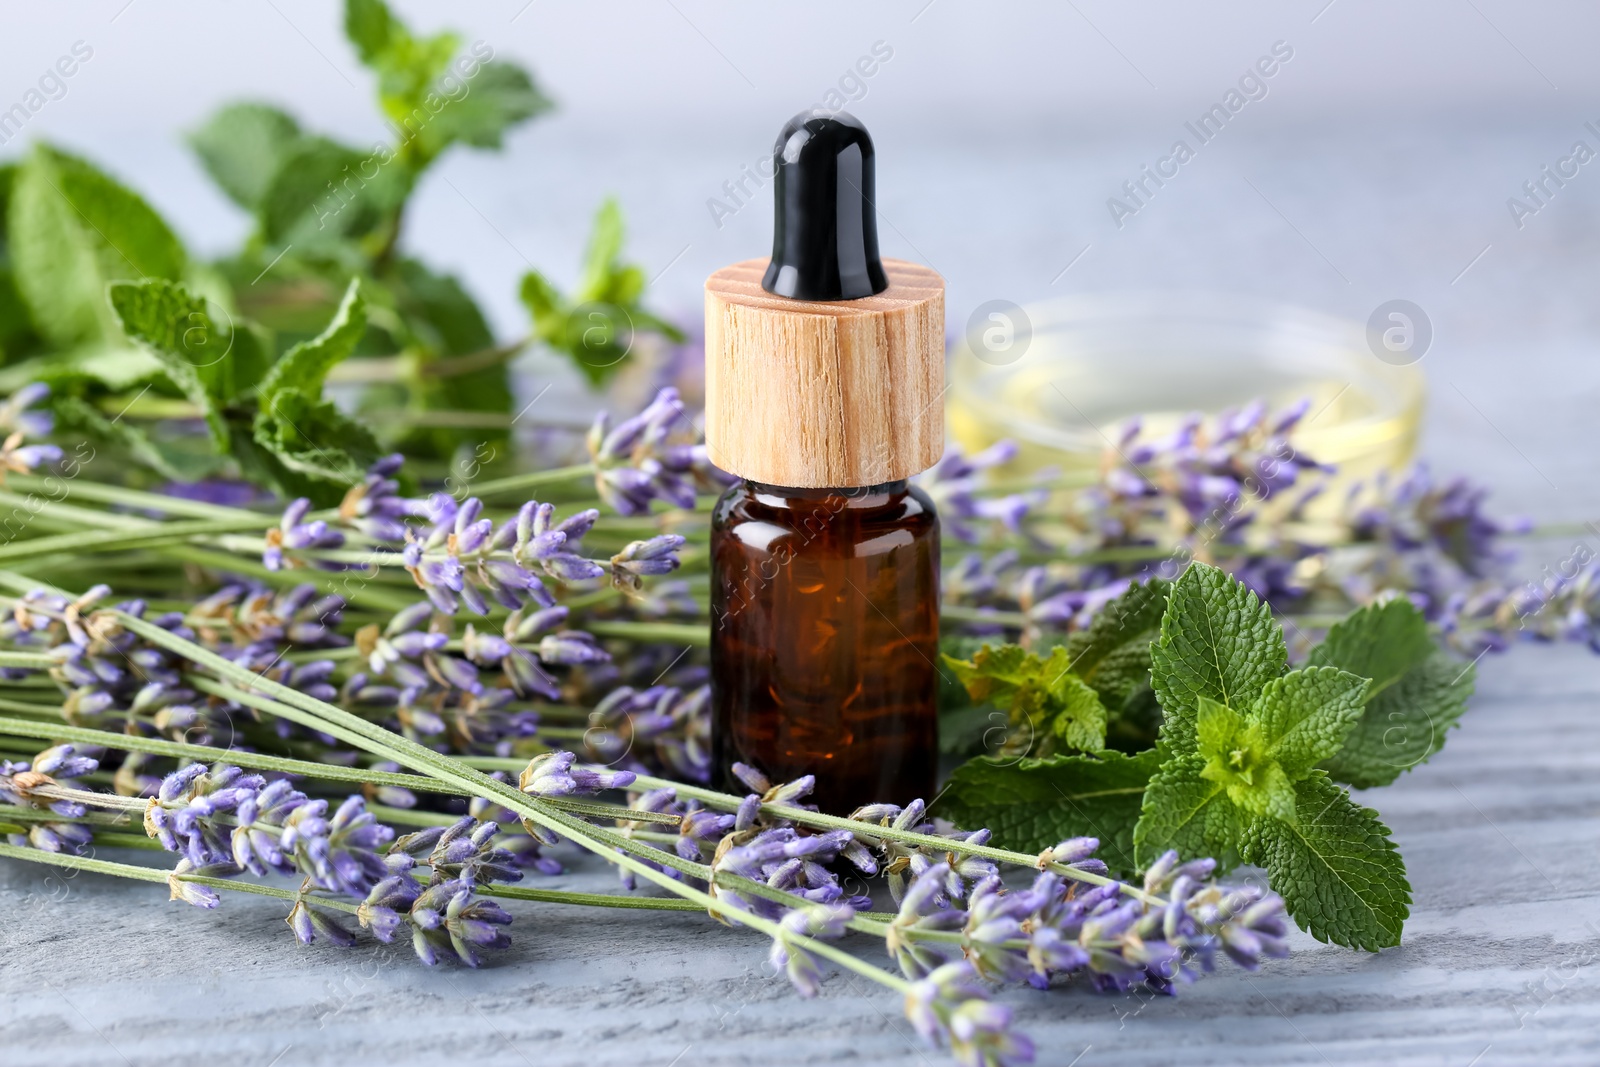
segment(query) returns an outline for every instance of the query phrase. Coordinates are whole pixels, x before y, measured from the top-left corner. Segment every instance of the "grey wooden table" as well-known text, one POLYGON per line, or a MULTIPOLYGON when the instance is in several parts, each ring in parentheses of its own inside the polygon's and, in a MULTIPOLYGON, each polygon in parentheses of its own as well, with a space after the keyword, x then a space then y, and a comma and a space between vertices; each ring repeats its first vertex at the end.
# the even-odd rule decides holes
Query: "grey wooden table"
MULTIPOLYGON (((802 1001, 766 970, 764 941, 689 913, 597 913, 563 906, 515 905, 514 947, 485 969, 422 968, 404 947, 302 947, 289 936, 277 901, 231 897, 214 913, 164 901, 164 890, 86 875, 65 879, 29 864, 0 863, 0 908, 5 930, 0 982, 0 1060, 12 1067, 225 1063, 242 1067, 467 1060, 484 1065, 758 1064, 835 1061, 910 1064, 949 1062, 915 1041, 894 997, 848 974, 834 974, 817 1000, 802 1001)), ((1080 987, 1006 994, 1047 1064, 1408 1063, 1461 1067, 1527 1063, 1593 1065, 1600 1053, 1600 659, 1580 649, 1527 646, 1482 663, 1480 694, 1440 757, 1365 799, 1380 806, 1407 859, 1416 901, 1403 946, 1374 956, 1326 946, 1297 933, 1291 957, 1249 975, 1227 966, 1171 998, 1097 995, 1080 987)), ((550 885, 608 890, 611 873, 582 857, 550 885)))

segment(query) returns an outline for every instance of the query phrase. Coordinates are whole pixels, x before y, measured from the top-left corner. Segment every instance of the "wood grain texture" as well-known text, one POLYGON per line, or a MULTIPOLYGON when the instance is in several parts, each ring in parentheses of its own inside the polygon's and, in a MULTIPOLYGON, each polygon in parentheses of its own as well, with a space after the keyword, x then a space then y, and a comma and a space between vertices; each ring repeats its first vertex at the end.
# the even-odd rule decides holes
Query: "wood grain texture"
POLYGON ((818 488, 872 485, 909 477, 935 464, 943 452, 944 282, 934 270, 902 261, 885 260, 891 288, 875 296, 855 301, 811 302, 788 300, 765 292, 760 285, 767 259, 745 261, 716 271, 706 282, 706 439, 709 457, 718 467, 748 479, 781 486, 818 488))

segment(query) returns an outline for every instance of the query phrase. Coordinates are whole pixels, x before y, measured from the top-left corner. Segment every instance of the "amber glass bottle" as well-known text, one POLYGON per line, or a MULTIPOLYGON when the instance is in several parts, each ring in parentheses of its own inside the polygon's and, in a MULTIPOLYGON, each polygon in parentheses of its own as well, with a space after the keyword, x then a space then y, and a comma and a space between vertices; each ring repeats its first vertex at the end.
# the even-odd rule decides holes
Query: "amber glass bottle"
POLYGON ((714 759, 727 788, 744 791, 726 772, 734 760, 752 764, 777 779, 816 775, 815 798, 827 812, 847 813, 862 804, 932 797, 936 764, 939 536, 933 505, 924 493, 902 481, 848 491, 780 488, 745 482, 725 493, 714 510, 711 547, 715 577, 712 587, 714 759))
POLYGON ((932 502, 906 480, 937 462, 943 450, 943 280, 929 268, 878 256, 873 145, 861 122, 841 111, 796 114, 782 130, 773 148, 775 212, 773 255, 724 267, 706 282, 706 446, 712 463, 744 480, 717 502, 712 529, 712 679, 714 772, 723 788, 743 792, 730 770, 735 761, 752 765, 775 781, 816 775, 815 799, 827 813, 844 814, 865 803, 931 799, 936 771, 939 544, 932 502))

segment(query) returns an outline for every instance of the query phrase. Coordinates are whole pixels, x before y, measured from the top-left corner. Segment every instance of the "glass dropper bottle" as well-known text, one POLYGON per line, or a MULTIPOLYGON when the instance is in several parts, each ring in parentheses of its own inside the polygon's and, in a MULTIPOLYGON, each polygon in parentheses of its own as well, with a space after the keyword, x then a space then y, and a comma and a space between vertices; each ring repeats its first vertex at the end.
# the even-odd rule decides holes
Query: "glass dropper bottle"
POLYGON ((772 258, 738 263, 716 272, 706 281, 706 438, 711 462, 744 480, 718 500, 712 522, 712 685, 714 773, 723 786, 743 791, 730 774, 733 762, 748 763, 776 780, 815 774, 814 798, 825 811, 844 814, 867 802, 904 802, 933 794, 937 754, 939 535, 933 504, 906 480, 937 462, 943 450, 944 285, 931 268, 878 257, 873 144, 861 122, 842 111, 807 111, 787 122, 774 145, 775 226, 772 258))

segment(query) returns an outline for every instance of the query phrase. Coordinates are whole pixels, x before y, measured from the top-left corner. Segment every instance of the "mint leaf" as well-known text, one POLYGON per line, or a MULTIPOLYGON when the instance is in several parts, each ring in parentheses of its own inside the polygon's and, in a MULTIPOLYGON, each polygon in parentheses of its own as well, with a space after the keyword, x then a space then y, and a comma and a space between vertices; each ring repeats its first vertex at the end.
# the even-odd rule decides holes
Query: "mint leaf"
POLYGON ((645 310, 640 303, 646 277, 640 267, 619 263, 624 234, 621 210, 613 198, 606 200, 597 213, 577 289, 569 301, 538 271, 531 271, 523 277, 519 293, 533 320, 535 335, 552 349, 567 354, 592 385, 599 387, 620 371, 639 334, 652 333, 678 343, 685 339, 681 330, 645 310))
POLYGON ((1308 667, 1269 681, 1252 707, 1253 716, 1259 721, 1266 753, 1279 763, 1290 781, 1299 781, 1319 762, 1337 753, 1362 715, 1367 679, 1330 667, 1308 667))
POLYGON ((218 404, 219 398, 211 392, 199 369, 226 357, 227 335, 210 320, 204 300, 191 294, 182 286, 162 279, 136 283, 120 282, 109 286, 109 302, 128 337, 142 344, 160 363, 164 374, 203 415, 215 448, 228 451, 229 432, 218 404))
POLYGON ((1345 791, 1320 771, 1296 784, 1298 819, 1293 825, 1274 819, 1256 819, 1247 833, 1246 859, 1267 868, 1272 888, 1281 895, 1296 922, 1318 940, 1374 951, 1399 944, 1404 921, 1409 916, 1410 888, 1401 857, 1375 811, 1355 805, 1345 791))
POLYGON ((1010 644, 991 647, 985 644, 969 662, 946 657, 946 662, 967 689, 971 700, 1005 706, 1015 727, 1028 730, 1029 747, 1049 752, 1052 738, 1084 751, 1100 751, 1104 746, 1105 710, 1093 690, 1069 671, 1067 651, 1058 645, 1046 659, 1010 644))
POLYGON ((272 365, 259 387, 262 408, 271 408, 277 396, 286 391, 299 392, 310 398, 320 398, 326 376, 332 367, 349 356, 364 335, 366 328, 366 306, 359 279, 353 277, 329 325, 315 338, 295 345, 272 365))
POLYGON ((1183 858, 1212 856, 1224 872, 1239 863, 1240 830, 1244 819, 1228 797, 1224 784, 1203 778, 1206 758, 1191 753, 1168 759, 1151 779, 1142 799, 1141 814, 1133 833, 1136 866, 1142 870, 1168 849, 1176 849, 1183 858))
POLYGON ((1246 715, 1201 695, 1195 723, 1198 754, 1206 760, 1200 776, 1225 787, 1229 800, 1242 812, 1257 816, 1267 815, 1288 821, 1295 819, 1294 796, 1290 780, 1280 763, 1272 756, 1261 719, 1254 715, 1246 715))
POLYGON ((271 181, 287 154, 299 141, 301 134, 295 119, 279 109, 259 103, 237 103, 222 108, 189 136, 189 141, 210 176, 236 204, 253 212, 257 210, 271 181))
POLYGON ((1404 673, 1422 662, 1435 650, 1425 617, 1408 599, 1398 597, 1379 604, 1370 605, 1355 611, 1331 628, 1323 641, 1309 652, 1308 665, 1337 667, 1372 680, 1369 699, 1396 682, 1404 673))
POLYGON ((0 362, 14 362, 17 356, 36 347, 37 339, 25 302, 16 287, 6 233, 6 220, 18 167, 13 163, 0 164, 0 362))
POLYGON ((1068 635, 1066 645, 1073 671, 1097 691, 1108 708, 1120 708, 1135 690, 1149 684, 1150 644, 1159 637, 1161 623, 1172 583, 1159 577, 1142 584, 1133 585, 1122 595, 1106 604, 1086 629, 1068 635))
POLYGON ((1438 649, 1428 632, 1426 619, 1409 601, 1399 598, 1358 610, 1331 629, 1325 640, 1310 652, 1308 663, 1338 667, 1370 678, 1363 715, 1338 752, 1320 763, 1334 779, 1359 788, 1369 788, 1389 784, 1403 772, 1425 761, 1443 746, 1447 731, 1457 723, 1475 687, 1475 668, 1438 649))
POLYGON ((8 207, 7 239, 16 285, 29 309, 31 320, 46 339, 61 347, 118 339, 121 330, 106 300, 106 283, 120 279, 181 278, 187 262, 183 247, 163 220, 139 197, 83 160, 40 143, 18 170, 8 207))
POLYGON ((1155 577, 1144 583, 1133 585, 1096 614, 1088 628, 1068 634, 1065 641, 1074 673, 1095 689, 1107 711, 1107 745, 1123 751, 1139 752, 1155 744, 1161 725, 1161 710, 1150 687, 1150 644, 1157 638, 1171 582, 1155 577))
MULTIPOLYGON (((941 753, 962 756, 997 750, 1007 732, 1008 716, 986 702, 975 702, 954 671, 940 670, 938 690, 939 724, 939 745, 941 753)), ((986 644, 983 638, 967 636, 947 636, 940 640, 941 655, 955 660, 970 660, 986 644)))
POLYGON ((281 470, 275 477, 288 496, 309 496, 318 506, 332 506, 342 498, 345 488, 361 480, 367 467, 383 453, 380 444, 368 429, 339 410, 331 401, 321 400, 293 390, 281 390, 255 415, 252 442, 271 456, 281 470))
POLYGON ((378 66, 392 46, 410 38, 410 34, 394 16, 383 0, 346 0, 344 28, 348 39, 355 48, 362 63, 370 67, 378 66))
POLYGON ((1165 714, 1161 736, 1176 754, 1195 751, 1194 720, 1201 695, 1236 708, 1248 708, 1267 682, 1285 672, 1287 652, 1279 624, 1272 618, 1270 608, 1245 587, 1219 568, 1196 562, 1173 584, 1161 624, 1159 641, 1151 648, 1152 684, 1165 714))
POLYGON ((553 109, 553 102, 539 90, 530 75, 522 68, 506 62, 491 61, 480 65, 465 84, 465 95, 448 97, 445 106, 421 132, 430 154, 435 155, 453 142, 480 148, 500 148, 507 129, 553 109))
POLYGON ((1157 755, 1153 748, 1134 757, 1111 751, 1097 755, 1058 755, 1042 759, 1002 760, 985 756, 965 763, 954 771, 932 811, 962 827, 989 827, 998 846, 1033 854, 1074 836, 1094 836, 1103 844, 1098 854, 1119 875, 1130 876, 1135 868, 1132 836, 1147 782, 1156 769, 1157 755))
POLYGON ((256 208, 262 236, 269 242, 298 246, 302 252, 316 252, 336 257, 349 254, 339 242, 373 233, 388 223, 410 192, 414 176, 407 168, 388 165, 389 149, 361 151, 322 137, 303 137, 286 149, 284 157, 260 196, 256 208))

